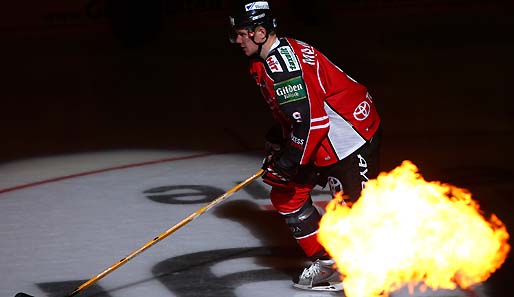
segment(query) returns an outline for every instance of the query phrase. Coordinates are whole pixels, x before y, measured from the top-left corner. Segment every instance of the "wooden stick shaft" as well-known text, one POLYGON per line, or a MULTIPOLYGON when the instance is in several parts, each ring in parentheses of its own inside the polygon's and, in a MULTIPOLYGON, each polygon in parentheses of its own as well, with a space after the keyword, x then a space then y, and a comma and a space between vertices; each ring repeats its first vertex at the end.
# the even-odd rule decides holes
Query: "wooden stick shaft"
POLYGON ((237 191, 249 184, 262 175, 265 172, 261 169, 244 181, 235 186, 205 206, 192 213, 181 221, 145 244, 141 247, 106 269, 102 272, 94 277, 85 282, 68 295, 67 297, 75 296, 76 294, 95 283, 101 279, 138 255, 155 244, 190 222, 202 214, 223 201, 237 191))

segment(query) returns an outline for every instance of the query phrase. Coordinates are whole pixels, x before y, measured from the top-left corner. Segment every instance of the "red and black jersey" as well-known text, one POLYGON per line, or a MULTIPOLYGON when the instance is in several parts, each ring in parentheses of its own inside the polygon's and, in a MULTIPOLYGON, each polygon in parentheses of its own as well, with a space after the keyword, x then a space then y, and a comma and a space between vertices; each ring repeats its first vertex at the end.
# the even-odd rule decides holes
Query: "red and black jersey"
POLYGON ((258 58, 250 59, 250 71, 261 91, 275 118, 281 125, 284 133, 289 139, 283 158, 287 158, 294 164, 304 165, 311 162, 318 166, 326 166, 337 162, 350 154, 360 147, 373 136, 380 124, 380 119, 370 95, 365 87, 352 79, 317 50, 308 44, 291 38, 277 38, 265 60, 258 58))

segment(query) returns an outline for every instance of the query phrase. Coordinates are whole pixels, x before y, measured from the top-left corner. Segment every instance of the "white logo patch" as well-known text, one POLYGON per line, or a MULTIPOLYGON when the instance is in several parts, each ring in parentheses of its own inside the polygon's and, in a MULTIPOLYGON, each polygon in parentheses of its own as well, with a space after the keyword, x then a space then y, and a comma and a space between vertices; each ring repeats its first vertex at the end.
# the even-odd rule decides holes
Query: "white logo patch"
POLYGON ((267 1, 256 1, 258 2, 253 2, 245 5, 245 10, 248 11, 256 10, 261 9, 269 9, 269 6, 267 1))
POLYGON ((300 112, 293 112, 292 116, 296 121, 297 123, 301 123, 302 121, 302 117, 300 112))
POLYGON ((283 72, 283 70, 276 56, 272 55, 273 56, 269 56, 266 60, 267 63, 272 72, 283 72))
POLYGON ((371 110, 370 104, 368 102, 364 101, 363 101, 355 109, 353 114, 355 119, 359 121, 365 120, 369 115, 371 110))

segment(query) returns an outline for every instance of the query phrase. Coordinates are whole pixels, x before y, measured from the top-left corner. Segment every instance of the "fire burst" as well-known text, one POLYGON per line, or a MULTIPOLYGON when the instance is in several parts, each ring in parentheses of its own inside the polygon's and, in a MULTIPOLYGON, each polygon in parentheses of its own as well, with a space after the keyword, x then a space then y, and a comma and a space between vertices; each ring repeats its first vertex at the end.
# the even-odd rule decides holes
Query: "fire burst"
POLYGON ((433 289, 454 289, 458 287, 465 289, 484 281, 503 264, 510 249, 508 242, 509 236, 505 226, 494 214, 488 219, 484 218, 477 203, 473 200, 469 192, 451 185, 425 181, 414 164, 405 160, 401 165, 389 173, 381 173, 377 179, 368 182, 358 201, 350 206, 341 203, 341 198, 331 201, 320 223, 318 239, 334 259, 343 278, 345 293, 347 297, 360 297, 387 296, 392 292, 406 285, 412 290, 417 284, 422 289, 429 287, 433 289))

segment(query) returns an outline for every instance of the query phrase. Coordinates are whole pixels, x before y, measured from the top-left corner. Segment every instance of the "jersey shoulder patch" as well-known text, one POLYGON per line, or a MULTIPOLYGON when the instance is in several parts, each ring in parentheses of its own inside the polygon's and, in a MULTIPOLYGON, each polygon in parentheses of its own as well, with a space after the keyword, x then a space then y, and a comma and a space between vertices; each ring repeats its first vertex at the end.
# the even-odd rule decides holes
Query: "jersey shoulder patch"
POLYGON ((278 59, 275 55, 270 55, 270 56, 266 58, 266 63, 271 71, 271 72, 275 73, 279 72, 283 72, 283 69, 278 59))
POLYGON ((277 48, 277 51, 283 60, 288 72, 292 72, 301 70, 300 65, 295 54, 290 46, 286 45, 287 46, 281 46, 277 48))
POLYGON ((276 93, 279 105, 281 105, 292 102, 305 99, 307 98, 307 94, 304 82, 301 76, 297 76, 287 80, 279 82, 274 84, 274 89, 276 93))

